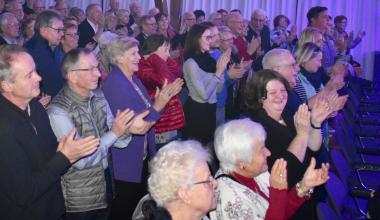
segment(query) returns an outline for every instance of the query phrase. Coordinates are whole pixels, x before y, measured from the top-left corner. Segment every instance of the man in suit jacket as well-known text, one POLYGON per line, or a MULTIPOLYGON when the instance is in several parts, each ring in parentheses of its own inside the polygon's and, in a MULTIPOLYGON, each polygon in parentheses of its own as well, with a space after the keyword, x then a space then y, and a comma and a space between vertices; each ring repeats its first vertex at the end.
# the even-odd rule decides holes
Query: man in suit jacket
POLYGON ((20 26, 18 21, 15 15, 9 12, 6 12, 0 15, 0 45, 5 44, 16 44, 18 43, 17 38, 19 35, 19 30, 20 26))
POLYGON ((89 43, 96 42, 103 31, 104 27, 104 20, 101 6, 98 4, 89 4, 86 9, 86 14, 87 18, 78 26, 78 32, 80 33, 78 45, 83 48, 89 43))
POLYGON ((262 59, 265 53, 269 51, 272 47, 271 48, 270 36, 270 32, 269 27, 265 25, 265 24, 267 20, 265 11, 261 9, 256 9, 258 10, 253 11, 251 15, 251 20, 248 26, 248 32, 246 37, 247 41, 251 41, 253 37, 255 38, 260 37, 261 41, 261 50, 257 52, 257 59, 254 61, 253 65, 253 69, 256 71, 262 69, 262 59))
POLYGON ((64 33, 63 34, 64 29, 62 20, 62 16, 55 11, 51 10, 45 10, 37 16, 35 27, 36 33, 30 40, 26 42, 24 46, 28 52, 33 58, 36 64, 36 69, 42 79, 41 86, 41 91, 46 94, 54 97, 63 86, 63 79, 60 68, 60 61, 56 55, 55 50, 59 48, 57 48, 64 33))
POLYGON ((141 17, 141 30, 142 30, 136 37, 136 38, 139 42, 139 47, 141 48, 146 38, 152 34, 156 33, 157 31, 157 23, 154 16, 150 15, 145 15, 141 17))

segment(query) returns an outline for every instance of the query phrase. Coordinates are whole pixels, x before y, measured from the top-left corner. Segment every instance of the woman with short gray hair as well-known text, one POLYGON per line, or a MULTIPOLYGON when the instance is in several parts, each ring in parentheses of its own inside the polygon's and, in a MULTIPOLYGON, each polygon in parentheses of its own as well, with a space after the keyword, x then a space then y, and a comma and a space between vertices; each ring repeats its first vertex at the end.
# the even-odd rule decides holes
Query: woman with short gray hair
POLYGON ((218 184, 218 191, 219 196, 217 204, 216 211, 211 213, 211 219, 250 219, 254 220, 265 219, 289 219, 302 204, 306 200, 310 197, 310 192, 314 187, 325 183, 328 179, 328 165, 322 165, 322 169, 315 169, 316 162, 313 158, 302 179, 288 191, 287 170, 287 162, 281 158, 276 160, 269 175, 267 162, 267 158, 271 153, 265 146, 266 133, 264 129, 261 125, 246 118, 246 119, 233 120, 225 124, 218 128, 215 134, 215 151, 220 163, 220 170, 215 174, 218 184))
POLYGON ((160 117, 162 111, 171 98, 177 95, 181 89, 183 83, 182 79, 178 79, 171 83, 164 83, 161 88, 157 88, 154 103, 150 98, 147 91, 136 74, 139 68, 139 64, 140 58, 138 46, 138 41, 133 38, 120 36, 111 42, 107 50, 110 57, 110 63, 114 65, 110 73, 104 82, 103 87, 104 94, 114 115, 118 112, 128 108, 134 111, 137 115, 135 119, 141 121, 141 124, 135 127, 136 133, 132 133, 132 139, 127 149, 122 149, 111 148, 111 153, 113 168, 113 174, 115 181, 115 198, 112 204, 111 219, 117 216, 122 216, 126 219, 131 219, 133 211, 140 198, 147 193, 146 187, 147 177, 147 162, 156 154, 155 135, 155 131, 151 128, 160 117))
POLYGON ((150 194, 159 207, 165 208, 170 215, 170 219, 177 220, 189 219, 200 220, 211 210, 215 209, 216 201, 215 191, 217 184, 210 172, 207 163, 210 157, 209 153, 203 148, 199 142, 193 141, 174 141, 161 148, 150 164, 150 176, 148 182, 148 187, 150 194))

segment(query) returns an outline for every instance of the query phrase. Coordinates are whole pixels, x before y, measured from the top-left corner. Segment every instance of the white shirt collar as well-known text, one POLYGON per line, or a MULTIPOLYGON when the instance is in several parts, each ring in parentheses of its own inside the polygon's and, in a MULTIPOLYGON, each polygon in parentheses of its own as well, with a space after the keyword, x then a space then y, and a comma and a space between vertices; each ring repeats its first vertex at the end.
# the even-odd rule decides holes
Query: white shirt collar
POLYGON ((95 32, 97 32, 98 28, 98 25, 92 22, 87 18, 87 20, 90 25, 94 31, 95 32))

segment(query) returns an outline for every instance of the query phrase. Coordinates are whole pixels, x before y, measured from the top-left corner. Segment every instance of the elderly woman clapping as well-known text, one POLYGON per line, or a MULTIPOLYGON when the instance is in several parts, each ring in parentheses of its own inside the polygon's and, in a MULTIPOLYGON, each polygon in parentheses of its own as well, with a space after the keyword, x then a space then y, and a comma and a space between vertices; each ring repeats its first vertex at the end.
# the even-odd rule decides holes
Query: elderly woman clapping
POLYGON ((321 169, 315 169, 315 159, 312 159, 302 179, 295 186, 288 190, 287 177, 287 162, 283 159, 277 159, 274 164, 270 173, 268 172, 267 157, 270 156, 270 152, 265 146, 266 133, 261 125, 248 119, 240 119, 231 121, 218 128, 215 135, 215 151, 220 163, 220 169, 216 174, 219 196, 216 211, 211 214, 212 219, 289 219, 305 200, 309 198, 313 187, 323 184, 328 180, 328 165, 323 164, 321 169))
POLYGON ((183 79, 177 79, 168 84, 166 80, 161 87, 156 89, 154 103, 150 98, 148 93, 138 77, 134 74, 139 70, 139 62, 140 58, 138 46, 138 41, 133 38, 120 36, 108 45, 107 50, 110 58, 110 62, 113 66, 110 73, 104 82, 103 89, 106 98, 114 115, 119 111, 129 108, 138 114, 135 119, 141 122, 138 126, 133 126, 136 132, 133 132, 132 139, 127 148, 121 150, 112 148, 111 152, 115 190, 114 200, 112 204, 111 217, 116 216, 121 216, 130 219, 136 205, 141 197, 147 193, 146 187, 147 177, 147 168, 148 160, 154 156, 156 152, 155 137, 155 131, 151 128, 160 117, 161 113, 169 101, 178 94, 181 89, 183 83, 183 79))
POLYGON ((150 164, 150 176, 148 182, 148 186, 150 194, 159 207, 163 207, 167 212, 170 217, 164 219, 183 220, 200 220, 211 210, 215 209, 216 201, 215 191, 217 184, 213 178, 208 167, 207 162, 210 156, 206 150, 196 141, 174 141, 161 148, 150 164))

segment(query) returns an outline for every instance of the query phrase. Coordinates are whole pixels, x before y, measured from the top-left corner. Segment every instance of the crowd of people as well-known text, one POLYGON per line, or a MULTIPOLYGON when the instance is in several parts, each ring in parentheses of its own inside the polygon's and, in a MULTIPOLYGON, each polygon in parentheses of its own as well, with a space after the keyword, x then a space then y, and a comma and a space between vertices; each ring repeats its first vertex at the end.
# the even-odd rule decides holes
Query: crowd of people
POLYGON ((175 220, 198 219, 316 219, 316 204, 326 198, 322 186, 329 178, 329 121, 337 115, 347 101, 346 89, 347 81, 360 75, 360 64, 354 61, 350 53, 361 41, 366 32, 355 34, 346 31, 347 17, 339 15, 333 19, 326 7, 318 6, 310 8, 307 13, 308 25, 298 36, 296 28, 284 14, 273 17, 273 29, 265 10, 254 9, 249 20, 244 19, 239 9, 229 11, 222 9, 208 15, 202 10, 184 12, 178 32, 172 27, 168 16, 155 7, 144 14, 136 2, 131 3, 128 9, 119 8, 119 0, 110 0, 110 8, 106 11, 98 4, 89 4, 84 11, 77 7, 68 7, 66 0, 56 0, 54 5, 46 10, 41 0, 27 0, 23 5, 17 0, 0 0, 0 174, 3 178, 0 182, 0 215, 2 219, 74 220, 111 219, 171 219, 175 220))

